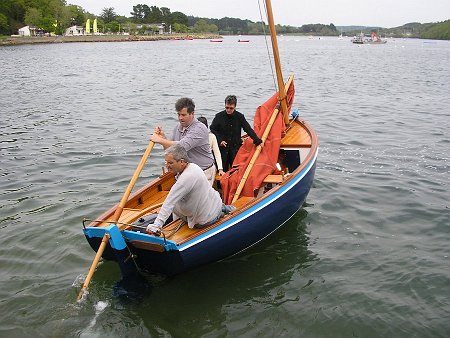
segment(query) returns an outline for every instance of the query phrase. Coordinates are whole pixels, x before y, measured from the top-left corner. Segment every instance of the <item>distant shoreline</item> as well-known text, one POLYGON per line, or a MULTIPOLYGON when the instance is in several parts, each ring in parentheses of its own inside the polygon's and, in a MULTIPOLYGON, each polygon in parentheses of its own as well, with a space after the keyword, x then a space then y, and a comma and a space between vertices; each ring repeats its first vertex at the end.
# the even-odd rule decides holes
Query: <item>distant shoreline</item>
POLYGON ((0 40, 0 45, 18 45, 29 44, 62 43, 85 42, 120 42, 143 41, 179 40, 186 39, 211 39, 220 38, 220 35, 210 34, 173 34, 169 35, 94 35, 72 36, 61 36, 39 37, 8 37, 0 40))

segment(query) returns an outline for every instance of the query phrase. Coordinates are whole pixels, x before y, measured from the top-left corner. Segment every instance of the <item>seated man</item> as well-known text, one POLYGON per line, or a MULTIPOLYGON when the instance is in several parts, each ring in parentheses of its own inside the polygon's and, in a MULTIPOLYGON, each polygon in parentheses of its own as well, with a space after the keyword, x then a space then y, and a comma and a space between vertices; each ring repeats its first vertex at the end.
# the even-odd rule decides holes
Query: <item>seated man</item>
POLYGON ((179 144, 175 144, 165 149, 165 156, 166 166, 168 170, 175 174, 176 180, 162 206, 154 223, 147 226, 147 232, 153 234, 158 234, 163 225, 172 213, 176 216, 186 221, 189 228, 203 228, 215 222, 227 213, 235 208, 223 204, 218 192, 212 188, 201 168, 194 163, 190 163, 185 148, 179 144))

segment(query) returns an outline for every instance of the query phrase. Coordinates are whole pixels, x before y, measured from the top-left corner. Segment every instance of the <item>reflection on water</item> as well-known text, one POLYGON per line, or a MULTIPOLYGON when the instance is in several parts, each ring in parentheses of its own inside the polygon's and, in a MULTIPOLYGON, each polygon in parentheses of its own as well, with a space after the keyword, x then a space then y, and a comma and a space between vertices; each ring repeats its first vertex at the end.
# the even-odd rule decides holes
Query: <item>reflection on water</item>
MULTIPOLYGON (((236 38, 227 38, 220 46, 206 41, 161 41, 157 43, 93 43, 0 47, 0 202, 0 274, 3 323, 0 327, 0 335, 37 336, 275 336, 446 336, 449 331, 449 300, 444 291, 449 282, 447 228, 450 223, 448 199, 448 138, 450 102, 449 42, 424 43, 420 40, 395 41, 382 46, 356 46, 345 40, 280 37, 280 50, 284 74, 295 73, 297 94, 296 104, 303 118, 315 127, 321 143, 315 182, 304 208, 278 232, 244 253, 172 278, 146 276, 152 292, 143 293, 139 303, 112 294, 120 275, 117 265, 107 261, 98 267, 84 303, 74 304, 79 288, 74 280, 86 274, 94 255, 81 232, 81 219, 95 217, 120 199, 156 125, 170 130, 175 124, 174 101, 183 95, 194 98, 197 113, 211 120, 222 107, 225 95, 237 94, 239 110, 251 120, 254 111, 274 90, 263 38, 254 37, 249 44, 238 44, 236 38)), ((138 186, 159 174, 163 165, 162 149, 155 146, 138 186)))

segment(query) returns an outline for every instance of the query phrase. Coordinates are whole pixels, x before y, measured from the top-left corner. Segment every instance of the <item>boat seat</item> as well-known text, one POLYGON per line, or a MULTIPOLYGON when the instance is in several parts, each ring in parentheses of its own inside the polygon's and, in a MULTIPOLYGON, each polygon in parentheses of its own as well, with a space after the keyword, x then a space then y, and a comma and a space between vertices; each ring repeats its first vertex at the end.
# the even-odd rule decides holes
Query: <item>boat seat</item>
MULTIPOLYGON (((264 184, 269 183, 273 183, 278 184, 282 183, 284 179, 283 175, 279 174, 274 174, 276 175, 271 174, 269 175, 267 175, 263 181, 264 184)), ((220 182, 220 179, 221 177, 218 173, 215 177, 216 182, 220 182)))
POLYGON ((231 204, 234 206, 238 209, 240 208, 249 202, 254 199, 253 197, 241 196, 233 203, 231 204))
POLYGON ((264 179, 263 183, 271 183, 278 184, 282 183, 284 179, 283 175, 279 174, 275 174, 277 175, 269 175, 264 179))

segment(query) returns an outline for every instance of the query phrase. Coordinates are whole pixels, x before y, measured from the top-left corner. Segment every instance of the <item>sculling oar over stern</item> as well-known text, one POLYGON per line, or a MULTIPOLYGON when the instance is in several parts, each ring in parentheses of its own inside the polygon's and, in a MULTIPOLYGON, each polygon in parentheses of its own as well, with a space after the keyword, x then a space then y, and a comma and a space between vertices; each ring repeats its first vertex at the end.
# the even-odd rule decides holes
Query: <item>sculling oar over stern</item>
MULTIPOLYGON (((77 301, 81 299, 85 291, 88 287, 99 261, 106 248, 107 245, 112 237, 114 241, 113 245, 117 248, 123 247, 123 250, 126 246, 124 239, 120 236, 118 236, 123 229, 123 225, 118 226, 114 224, 105 229, 105 233, 85 280, 78 295, 77 301)), ((136 169, 124 194, 113 216, 112 221, 113 223, 117 223, 121 215, 131 193, 137 181, 154 146, 154 142, 150 141, 136 169)))

